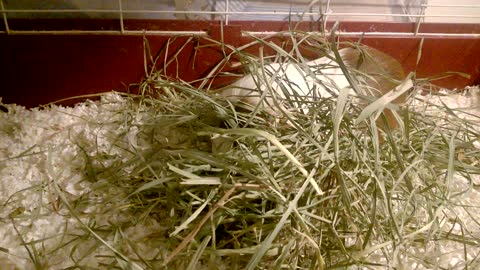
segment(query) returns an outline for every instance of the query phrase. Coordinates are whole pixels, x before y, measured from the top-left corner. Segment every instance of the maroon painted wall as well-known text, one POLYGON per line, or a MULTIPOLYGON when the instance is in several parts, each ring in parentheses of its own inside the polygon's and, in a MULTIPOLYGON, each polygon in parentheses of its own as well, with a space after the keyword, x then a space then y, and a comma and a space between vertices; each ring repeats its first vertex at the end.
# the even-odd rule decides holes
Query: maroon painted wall
MULTIPOLYGON (((0 34, 0 95, 5 103, 16 103, 31 107, 74 96, 113 90, 125 91, 128 85, 140 82, 144 75, 144 49, 142 36, 118 35, 46 35, 0 34)), ((421 38, 409 36, 393 36, 386 34, 381 36, 363 38, 362 43, 379 49, 393 56, 402 63, 406 71, 416 70, 418 77, 430 76, 447 71, 457 71, 471 74, 469 79, 458 76, 453 76, 436 82, 437 85, 450 88, 457 88, 480 83, 480 38, 456 37, 424 37, 421 62, 416 66, 417 53, 421 38)), ((201 38, 193 38, 183 49, 178 58, 179 62, 178 67, 174 62, 167 70, 167 75, 175 78, 178 68, 178 76, 184 80, 190 81, 206 75, 224 57, 219 47, 206 46, 198 49, 197 45, 207 45, 212 42, 201 38)), ((10 28, 14 30, 77 29, 105 29, 118 30, 118 22, 109 20, 70 21, 60 20, 43 20, 27 21, 10 21, 10 28)), ((220 28, 217 22, 161 21, 130 20, 125 23, 125 29, 173 30, 208 31, 212 39, 220 39, 220 28)), ((237 46, 251 42, 252 38, 242 36, 240 31, 279 31, 288 29, 288 22, 231 22, 229 26, 223 29, 225 42, 237 46)), ((411 32, 415 29, 415 24, 399 23, 351 23, 345 22, 340 24, 340 29, 346 31, 411 32)), ((480 33, 480 25, 423 24, 420 32, 469 33, 480 33)), ((166 36, 148 36, 147 39, 153 56, 162 51, 170 37, 166 36)), ((176 38, 169 48, 170 55, 186 42, 189 37, 176 38)), ((299 29, 310 31, 318 30, 318 25, 313 23, 301 23, 299 29)), ((216 80, 217 84, 225 83, 225 80, 216 80)), ((253 54, 259 47, 250 49, 253 54)), ((352 41, 358 39, 351 36, 352 41)), ((75 101, 63 103, 70 104, 75 101)))

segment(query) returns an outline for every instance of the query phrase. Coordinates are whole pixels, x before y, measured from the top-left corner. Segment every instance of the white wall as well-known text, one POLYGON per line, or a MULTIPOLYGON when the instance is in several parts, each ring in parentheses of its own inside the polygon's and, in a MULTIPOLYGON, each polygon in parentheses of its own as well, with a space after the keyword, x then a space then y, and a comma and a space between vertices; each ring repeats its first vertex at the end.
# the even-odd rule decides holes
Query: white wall
POLYGON ((468 23, 475 23, 480 24, 480 0, 429 0, 429 5, 472 5, 477 6, 476 8, 472 7, 458 7, 454 8, 450 7, 428 7, 425 11, 426 18, 424 22, 429 22, 468 23), (478 16, 475 18, 458 18, 436 17, 429 17, 436 15, 463 15, 478 16))

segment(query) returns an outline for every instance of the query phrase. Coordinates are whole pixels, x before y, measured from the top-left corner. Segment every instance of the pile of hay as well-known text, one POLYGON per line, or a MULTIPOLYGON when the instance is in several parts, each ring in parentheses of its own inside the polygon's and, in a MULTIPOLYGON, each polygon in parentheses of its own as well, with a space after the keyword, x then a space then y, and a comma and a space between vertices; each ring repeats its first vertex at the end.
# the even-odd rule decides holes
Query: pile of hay
POLYGON ((202 92, 185 83, 170 82, 154 74, 141 87, 147 91, 142 95, 103 93, 98 101, 87 101, 70 108, 53 105, 29 110, 13 104, 1 104, 0 127, 0 236, 0 264, 6 269, 367 269, 463 269, 480 267, 480 241, 480 143, 478 89, 469 89, 470 95, 449 93, 439 102, 439 95, 415 95, 410 98, 402 129, 378 133, 374 120, 367 119, 356 126, 354 122, 361 110, 348 99, 326 98, 311 105, 308 113, 298 115, 287 124, 273 120, 265 113, 240 110, 218 95, 202 92))

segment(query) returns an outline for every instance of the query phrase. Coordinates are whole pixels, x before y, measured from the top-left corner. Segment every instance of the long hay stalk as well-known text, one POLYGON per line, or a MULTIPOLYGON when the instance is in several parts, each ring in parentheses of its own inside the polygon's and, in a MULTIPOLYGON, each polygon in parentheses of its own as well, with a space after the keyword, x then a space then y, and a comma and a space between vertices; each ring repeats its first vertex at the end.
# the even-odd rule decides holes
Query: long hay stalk
MULTIPOLYGON (((411 97, 408 109, 400 117, 404 119, 402 128, 382 131, 376 125, 377 113, 391 102, 391 97, 371 102, 365 109, 356 104, 345 89, 332 89, 338 95, 309 101, 300 96, 279 100, 287 108, 277 120, 261 110, 243 109, 248 104, 234 104, 209 89, 198 89, 185 82, 166 80, 162 69, 149 74, 141 86, 141 95, 115 93, 104 95, 100 101, 90 103, 89 114, 77 118, 90 132, 78 130, 74 125, 58 131, 50 139, 64 134, 68 139, 61 148, 39 143, 3 160, 0 164, 46 156, 45 166, 50 175, 40 185, 52 188, 50 202, 56 202, 52 212, 79 221, 61 233, 64 244, 55 246, 50 255, 33 252, 38 243, 49 247, 48 237, 32 242, 21 238, 33 264, 40 267, 42 260, 63 249, 69 250, 73 268, 87 265, 86 258, 100 255, 102 263, 96 269, 383 269, 414 265, 424 269, 447 265, 442 258, 449 256, 443 245, 462 249, 463 265, 474 264, 480 251, 478 204, 462 201, 462 196, 477 192, 480 156, 479 145, 478 114, 462 114, 463 110, 426 102, 419 95, 411 97), (62 147, 71 149, 73 154, 67 167, 62 159, 62 147), (72 178, 86 189, 78 194, 70 194, 72 178), (301 113, 294 109, 307 104, 309 110, 301 113), (74 176, 74 168, 82 172, 80 177, 74 176)), ((255 58, 242 50, 260 44, 276 52, 276 62, 293 62, 308 70, 300 53, 303 46, 326 50, 333 45, 310 33, 289 32, 292 49, 285 49, 262 38, 229 53, 225 57, 239 56, 243 62, 262 67, 271 60, 255 58)), ((11 210, 24 194, 37 192, 31 188, 12 194, 1 207, 11 210)), ((12 225, 29 218, 27 214, 11 215, 12 225)), ((157 59, 146 53, 145 59, 174 63, 171 59, 157 59)), ((4 122, 1 130, 15 129, 15 124, 4 122)), ((286 79, 284 87, 295 87, 286 79)), ((351 72, 352 79, 362 74, 351 72)), ((208 88, 206 79, 199 84, 208 88)), ((258 78, 267 78, 266 74, 258 74, 258 78)))

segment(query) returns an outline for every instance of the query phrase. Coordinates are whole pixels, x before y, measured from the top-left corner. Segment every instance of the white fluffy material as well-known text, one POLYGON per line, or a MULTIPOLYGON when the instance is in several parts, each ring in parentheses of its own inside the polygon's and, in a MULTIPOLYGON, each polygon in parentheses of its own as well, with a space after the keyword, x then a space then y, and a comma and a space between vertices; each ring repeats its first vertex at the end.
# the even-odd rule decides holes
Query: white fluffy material
MULTIPOLYGON (((141 224, 130 224, 132 219, 127 211, 121 216, 110 213, 109 208, 115 208, 115 201, 103 209, 99 209, 103 204, 94 203, 102 200, 102 194, 90 194, 93 182, 84 181, 85 167, 85 154, 76 146, 76 141, 91 142, 91 148, 83 149, 87 153, 102 152, 112 155, 119 154, 113 146, 115 135, 125 131, 127 127, 122 124, 123 112, 129 105, 128 101, 116 93, 105 95, 100 102, 85 101, 72 108, 56 106, 44 110, 36 108, 28 110, 23 107, 12 104, 2 105, 8 109, 8 113, 0 112, 0 233, 0 269, 6 269, 7 265, 14 265, 18 269, 35 269, 27 249, 33 254, 32 241, 39 241, 43 243, 34 245, 39 258, 49 258, 38 263, 45 269, 62 269, 75 265, 71 258, 79 259, 80 265, 98 268, 101 262, 108 263, 113 259, 100 255, 111 255, 111 252, 94 240, 86 241, 72 249, 78 242, 73 242, 64 249, 58 245, 75 239, 74 235, 85 235, 84 227, 66 211, 64 206, 59 210, 58 206, 61 202, 55 191, 52 180, 57 183, 69 200, 89 194, 89 205, 83 211, 87 213, 97 213, 95 220, 97 226, 105 225, 109 222, 120 225, 125 224, 130 225, 123 232, 133 235, 131 240, 136 240, 145 257, 158 253, 158 246, 151 245, 142 238, 160 227, 153 219, 141 224), (22 244, 22 240, 27 244, 27 248, 22 244), (93 252, 89 252, 90 248, 95 248, 93 252)), ((112 194, 121 192, 113 185, 106 191, 112 194)), ((87 214, 78 213, 83 222, 88 224, 87 214)), ((106 240, 112 242, 113 235, 108 235, 106 240)))
MULTIPOLYGON (((128 100, 115 93, 104 95, 99 102, 86 101, 71 108, 56 106, 46 109, 29 109, 11 104, 3 105, 8 109, 8 113, 0 112, 0 233, 0 269, 35 269, 22 240, 26 243, 31 252, 33 241, 42 241, 43 245, 35 245, 36 251, 49 260, 40 262, 47 269, 61 269, 75 265, 71 258, 80 259, 83 265, 96 268, 112 259, 99 255, 111 254, 105 247, 92 241, 78 245, 74 251, 70 248, 60 248, 60 244, 72 239, 74 234, 82 230, 82 226, 64 210, 56 208, 60 202, 51 182, 55 181, 69 198, 77 198, 92 191, 92 182, 82 181, 85 163, 84 156, 75 144, 75 140, 91 141, 93 149, 84 149, 87 153, 96 151, 113 155, 117 154, 112 139, 121 132, 136 132, 122 123, 123 111, 131 105, 128 100), (90 253, 86 252, 92 247, 96 248, 90 253), (83 253, 87 254, 85 258, 79 258, 83 253)), ((402 247, 410 257, 392 258, 401 269, 425 269, 441 267, 448 269, 465 269, 465 255, 468 261, 475 261, 474 256, 478 256, 480 248, 470 247, 468 254, 464 254, 462 244, 451 241, 435 242, 427 249, 410 246, 402 247), (422 260, 431 261, 431 265, 417 264, 422 260)), ((159 229, 159 225, 153 220, 140 224, 128 223, 132 218, 127 210, 123 216, 112 216, 107 209, 100 209, 93 202, 85 211, 98 213, 96 220, 98 225, 114 222, 129 225, 123 230, 131 239, 136 240, 145 258, 161 252, 159 245, 145 240, 147 235, 159 229)), ((462 232, 459 226, 455 226, 451 233, 467 233, 480 238, 480 227, 471 217, 480 220, 480 180, 477 176, 473 184, 478 186, 455 199, 472 206, 466 212, 466 208, 450 206, 444 209, 453 220, 457 217, 465 222, 462 232)), ((471 113, 479 115, 480 90, 472 88, 464 94, 449 93, 442 98, 427 95, 424 99, 437 104, 443 102, 452 108, 469 107, 471 113)), ((461 177, 457 177, 450 187, 453 193, 463 191, 470 184, 461 177)), ((379 262, 383 261, 382 254, 372 253, 371 259, 378 255, 379 262)), ((120 191, 114 186, 107 190, 114 194, 120 191)), ((133 116, 137 121, 141 121, 142 114, 133 116)), ((85 216, 80 215, 84 222, 89 223, 85 216)), ((109 235, 106 240, 111 242, 113 237, 109 235)), ((102 194, 95 194, 100 201, 102 194)), ((447 226, 447 222, 435 226, 447 226)), ((475 265, 470 265, 469 269, 475 269, 475 265)))

